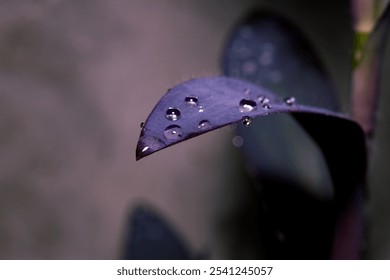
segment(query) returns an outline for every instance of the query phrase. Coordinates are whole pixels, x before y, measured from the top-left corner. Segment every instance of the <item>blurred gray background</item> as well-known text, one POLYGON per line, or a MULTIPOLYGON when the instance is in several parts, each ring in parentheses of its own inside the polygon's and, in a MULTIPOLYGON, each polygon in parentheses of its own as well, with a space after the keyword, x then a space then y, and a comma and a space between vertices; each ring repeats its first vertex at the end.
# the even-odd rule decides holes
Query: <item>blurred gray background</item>
MULTIPOLYGON (((348 99, 352 37, 350 30, 350 13, 340 1, 302 1, 176 0, 153 1, 149 0, 32 0, 28 1, 0 0, 0 259, 115 259, 120 257, 127 217, 133 207, 140 204, 151 205, 177 229, 193 251, 206 253, 213 258, 251 258, 256 256, 251 242, 256 240, 255 233, 241 233, 251 222, 241 220, 251 206, 251 192, 240 175, 242 171, 231 141, 230 131, 222 129, 162 151, 139 161, 135 162, 135 148, 140 130, 139 126, 165 91, 175 84, 193 77, 218 75, 221 49, 231 27, 248 12, 257 7, 266 7, 284 14, 298 25, 317 48, 339 91, 344 108, 348 99), (244 235, 246 243, 238 243, 244 235)), ((373 201, 379 200, 380 206, 372 207, 374 241, 370 252, 372 258, 390 258, 386 227, 388 208, 385 203, 389 191, 381 187, 386 180, 386 169, 382 171, 373 184, 380 190, 372 193, 373 201)), ((378 163, 380 159, 389 160, 388 151, 375 154, 378 163)), ((382 136, 379 141, 386 143, 386 137, 382 136)))

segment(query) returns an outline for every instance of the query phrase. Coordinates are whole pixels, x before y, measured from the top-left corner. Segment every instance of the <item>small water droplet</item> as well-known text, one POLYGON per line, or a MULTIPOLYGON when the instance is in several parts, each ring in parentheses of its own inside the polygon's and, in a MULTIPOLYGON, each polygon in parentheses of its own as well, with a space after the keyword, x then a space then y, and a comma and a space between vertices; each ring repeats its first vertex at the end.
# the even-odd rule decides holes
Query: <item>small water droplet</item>
POLYGON ((198 112, 201 112, 199 113, 204 112, 204 110, 203 106, 199 106, 199 108, 198 112))
POLYGON ((141 129, 142 128, 145 126, 145 122, 141 122, 140 125, 141 129))
POLYGON ((266 103, 262 105, 263 109, 267 110, 271 109, 271 105, 268 103, 266 103))
POLYGON ((239 104, 239 111, 242 112, 248 112, 256 110, 257 106, 255 101, 247 99, 242 99, 239 104))
POLYGON ((171 125, 166 128, 164 132, 164 137, 169 140, 176 140, 181 139, 183 135, 183 131, 181 127, 176 125, 171 125))
POLYGON ((189 96, 185 98, 185 103, 190 106, 193 107, 198 105, 198 99, 197 97, 189 96))
POLYGON ((232 142, 233 145, 238 148, 239 147, 241 147, 244 143, 244 138, 241 136, 237 135, 233 137, 232 142))
POLYGON ((292 106, 295 105, 296 99, 295 97, 288 97, 284 99, 285 104, 290 105, 288 106, 292 106))
POLYGON ((150 147, 146 146, 141 150, 142 153, 146 152, 149 148, 150 147))
POLYGON ((257 101, 261 104, 269 104, 270 100, 264 96, 258 96, 257 101))
POLYGON ((243 125, 247 127, 249 127, 251 125, 252 121, 253 120, 249 117, 247 116, 243 118, 242 121, 243 125))
POLYGON ((269 99, 263 96, 259 96, 258 99, 258 101, 261 105, 262 103, 262 108, 266 110, 270 109, 271 108, 270 101, 269 99))
POLYGON ((202 130, 205 130, 211 128, 211 126, 210 122, 206 120, 203 120, 199 122, 198 128, 202 130))
POLYGON ((176 108, 169 107, 167 111, 166 112, 166 117, 168 120, 175 121, 179 119, 180 119, 181 115, 180 110, 176 108))
POLYGON ((265 98, 264 96, 258 96, 257 100, 259 103, 263 103, 263 102, 265 98))

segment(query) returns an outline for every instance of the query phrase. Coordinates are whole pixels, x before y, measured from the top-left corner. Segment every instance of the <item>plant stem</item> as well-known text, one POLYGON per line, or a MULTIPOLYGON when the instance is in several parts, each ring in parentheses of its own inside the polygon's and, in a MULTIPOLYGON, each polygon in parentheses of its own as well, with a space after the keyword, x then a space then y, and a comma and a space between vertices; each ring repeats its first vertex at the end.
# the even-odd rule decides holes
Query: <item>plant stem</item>
POLYGON ((359 122, 367 136, 370 140, 374 132, 376 119, 377 100, 379 95, 380 61, 382 58, 378 48, 379 42, 370 42, 371 44, 366 45, 367 39, 372 31, 377 20, 384 9, 388 1, 374 0, 352 0, 353 9, 355 34, 354 57, 354 64, 355 68, 353 74, 351 114, 354 119, 359 122))
POLYGON ((352 94, 352 104, 351 113, 353 118, 358 122, 359 122, 368 137, 371 137, 373 133, 375 124, 375 117, 379 83, 378 82, 379 78, 378 63, 375 52, 371 50, 364 49, 364 56, 363 53, 363 47, 368 36, 371 32, 374 26, 375 21, 375 17, 374 13, 375 9, 375 0, 353 0, 353 9, 355 36, 354 55, 355 67, 353 75, 352 94))

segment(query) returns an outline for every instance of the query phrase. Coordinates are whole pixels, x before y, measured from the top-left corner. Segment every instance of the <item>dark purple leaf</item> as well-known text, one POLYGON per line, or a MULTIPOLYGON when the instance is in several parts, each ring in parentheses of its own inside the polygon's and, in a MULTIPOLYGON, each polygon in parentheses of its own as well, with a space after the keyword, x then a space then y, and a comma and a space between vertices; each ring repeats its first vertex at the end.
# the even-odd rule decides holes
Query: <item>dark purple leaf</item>
MULTIPOLYGON (((162 97, 149 116, 142 128, 136 151, 136 158, 140 159, 159 150, 226 125, 242 122, 248 124, 252 118, 277 113, 292 113, 303 126, 309 128, 308 132, 317 137, 324 133, 329 134, 324 139, 334 138, 333 145, 339 141, 343 144, 361 149, 364 145, 364 138, 358 124, 344 115, 324 109, 307 106, 296 103, 292 104, 288 101, 262 88, 250 83, 233 78, 221 77, 195 79, 182 83, 174 87, 162 97), (348 142, 357 143, 352 145, 348 142)), ((354 157, 360 157, 364 150, 354 151, 354 157)), ((321 138, 315 140, 322 142, 321 138)), ((344 147, 347 152, 349 147, 344 147)))

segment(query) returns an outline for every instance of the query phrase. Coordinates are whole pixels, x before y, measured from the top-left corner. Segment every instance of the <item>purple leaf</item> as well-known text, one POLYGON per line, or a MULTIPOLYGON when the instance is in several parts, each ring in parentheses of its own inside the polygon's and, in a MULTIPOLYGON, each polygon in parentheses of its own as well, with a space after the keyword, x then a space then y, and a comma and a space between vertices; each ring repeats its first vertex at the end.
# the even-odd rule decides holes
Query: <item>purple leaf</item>
MULTIPOLYGON (((157 151, 210 131, 230 124, 242 122, 248 124, 252 118, 277 113, 292 113, 305 127, 309 128, 309 133, 322 134, 322 131, 328 129, 327 134, 336 138, 348 139, 357 144, 359 148, 364 147, 364 137, 358 124, 344 115, 324 109, 307 106, 296 103, 291 104, 290 99, 284 99, 254 84, 233 78, 221 77, 195 79, 182 83, 174 87, 162 97, 149 116, 142 128, 136 151, 136 159, 138 160, 157 151), (336 130, 332 125, 337 125, 336 130)), ((362 150, 354 152, 361 154, 362 150)))

